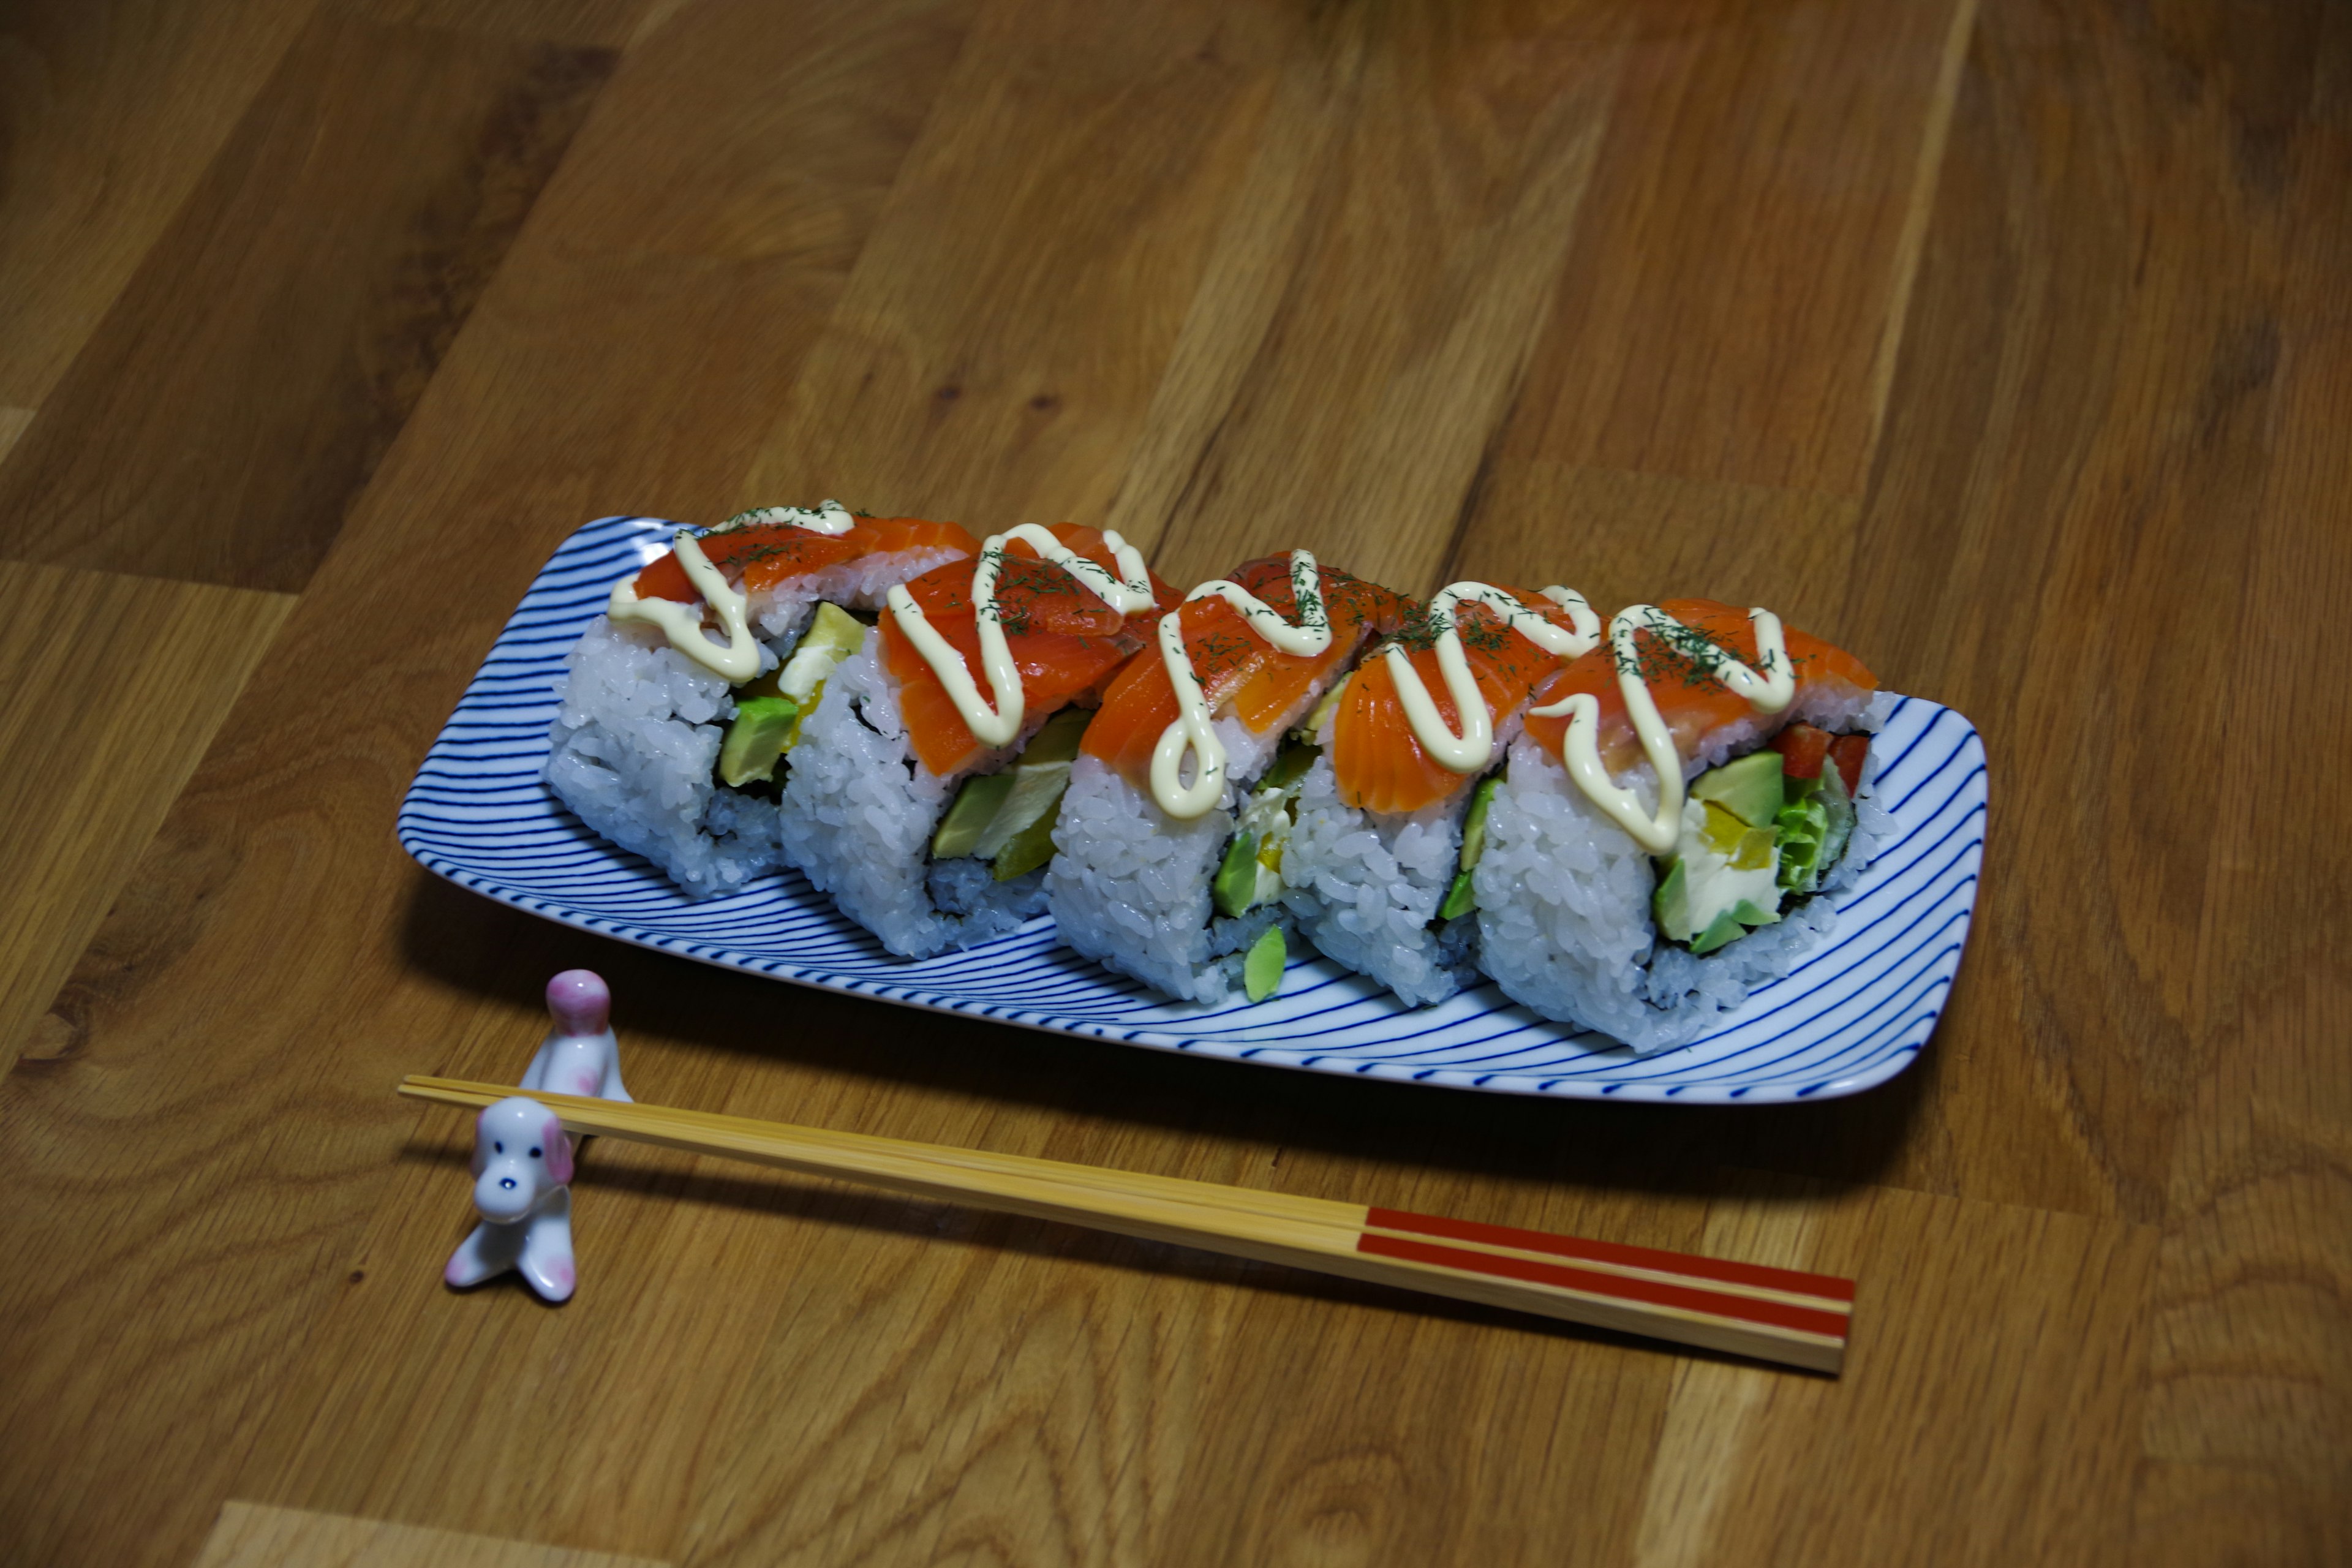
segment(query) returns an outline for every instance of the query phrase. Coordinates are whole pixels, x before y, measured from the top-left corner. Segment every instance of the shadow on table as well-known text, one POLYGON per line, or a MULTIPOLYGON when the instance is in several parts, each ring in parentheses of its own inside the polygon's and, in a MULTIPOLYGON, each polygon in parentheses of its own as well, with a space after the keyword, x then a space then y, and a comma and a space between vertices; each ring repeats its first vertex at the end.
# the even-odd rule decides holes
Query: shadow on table
MULTIPOLYGON (((436 980, 508 1007, 537 1014, 546 975, 565 966, 594 967, 612 983, 625 1061, 647 1061, 662 1047, 725 1053, 824 1078, 1018 1104, 1085 1122, 1139 1125, 1221 1141, 1270 1146, 1276 1167, 1293 1151, 1330 1159, 1423 1167, 1503 1179, 1697 1196, 1728 1189, 1737 1167, 1853 1183, 1879 1180, 1898 1156, 1939 1073, 1939 1046, 1933 1040, 1912 1069, 1858 1097, 1795 1105, 1738 1107, 1596 1102, 1482 1093, 1279 1069, 1041 1033, 778 983, 559 927, 417 870, 402 932, 407 961, 436 980)), ((796 1121, 789 1089, 761 1115, 796 1121)), ((1349 1192, 1357 1201, 1411 1202, 1402 1192, 1349 1192)), ((665 1095, 633 1076, 633 1091, 652 1101, 665 1095)), ((1946 1017, 1966 1014, 1964 986, 1946 1017)))

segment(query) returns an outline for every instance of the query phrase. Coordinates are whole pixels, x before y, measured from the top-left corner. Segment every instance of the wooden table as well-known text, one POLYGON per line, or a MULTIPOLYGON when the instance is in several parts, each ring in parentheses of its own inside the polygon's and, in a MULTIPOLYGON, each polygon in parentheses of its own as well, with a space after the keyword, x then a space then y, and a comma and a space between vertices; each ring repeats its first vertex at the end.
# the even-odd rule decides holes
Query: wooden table
POLYGON ((799 1563, 2342 1563, 2352 1542, 2352 1090, 2344 616, 2352 600, 2352 10, 2089 0, 1401 0, 1389 5, 1062 0, 24 0, 0 30, 0 666, 7 689, 0 795, 0 1559, 16 1565, 295 1562, 799 1563), (693 520, 821 495, 985 526, 1067 518, 1120 527, 1181 581, 1292 542, 1417 593, 1462 575, 1567 579, 1610 605, 1679 591, 1773 605, 1983 729, 1996 802, 1976 939, 1938 1037, 1911 1072, 1859 1099, 1769 1111, 1552 1104, 1288 1075, 1046 1037, 759 983, 582 937, 432 880, 394 845, 394 803, 533 568, 580 521, 623 509, 693 520), (462 1119, 393 1099, 404 1071, 512 1079, 539 1036, 544 976, 584 963, 614 982, 633 1088, 653 1100, 1414 1208, 1853 1275, 1862 1283, 1848 1370, 1833 1382, 1165 1247, 599 1145, 578 1189, 586 1283, 561 1311, 507 1287, 452 1295, 437 1266, 467 1223, 462 1119))

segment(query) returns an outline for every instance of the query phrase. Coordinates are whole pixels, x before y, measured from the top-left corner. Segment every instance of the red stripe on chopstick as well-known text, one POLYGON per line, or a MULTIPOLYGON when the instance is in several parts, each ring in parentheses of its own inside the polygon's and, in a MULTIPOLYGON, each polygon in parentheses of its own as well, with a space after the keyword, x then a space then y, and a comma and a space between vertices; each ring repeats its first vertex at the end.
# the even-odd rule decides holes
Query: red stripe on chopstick
POLYGON ((1854 1283, 1845 1279, 1675 1253, 1660 1249, 1583 1239, 1490 1224, 1465 1221, 1377 1207, 1370 1210, 1365 1224, 1371 1227, 1443 1237, 1685 1276, 1853 1302, 1854 1283))
POLYGON ((1567 1289, 1586 1293, 1786 1329, 1843 1340, 1849 1321, 1841 1313, 1802 1308, 1769 1300, 1451 1247, 1397 1237, 1365 1234, 1359 1238, 1360 1252, 1567 1289))

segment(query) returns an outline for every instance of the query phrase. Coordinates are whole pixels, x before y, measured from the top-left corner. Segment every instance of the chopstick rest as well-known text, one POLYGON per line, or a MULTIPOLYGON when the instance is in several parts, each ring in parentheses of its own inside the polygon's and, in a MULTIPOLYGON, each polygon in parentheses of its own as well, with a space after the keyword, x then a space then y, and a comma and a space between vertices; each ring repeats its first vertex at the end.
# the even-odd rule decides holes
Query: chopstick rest
MULTIPOLYGON (((1850 1279, 1328 1200, 682 1110, 544 1093, 536 1097, 570 1130, 860 1183, 905 1193, 1289 1265, 1831 1373, 1841 1368, 1854 1291, 1850 1279)), ((499 1086, 411 1075, 399 1087, 403 1096, 460 1107, 491 1105, 509 1092, 499 1086)))
MULTIPOLYGON (((478 1117, 472 1167, 476 1179, 474 1200, 480 1221, 446 1260, 443 1279, 454 1289, 467 1289, 514 1269, 540 1297, 553 1303, 568 1300, 577 1285, 569 1187, 574 1170, 573 1147, 556 1114, 536 1100, 499 1089, 478 1117)), ((595 973, 581 969, 559 973, 549 981, 545 997, 553 1026, 523 1077, 522 1089, 535 1092, 551 1088, 625 1102, 615 1037, 609 1025, 610 990, 595 973)))

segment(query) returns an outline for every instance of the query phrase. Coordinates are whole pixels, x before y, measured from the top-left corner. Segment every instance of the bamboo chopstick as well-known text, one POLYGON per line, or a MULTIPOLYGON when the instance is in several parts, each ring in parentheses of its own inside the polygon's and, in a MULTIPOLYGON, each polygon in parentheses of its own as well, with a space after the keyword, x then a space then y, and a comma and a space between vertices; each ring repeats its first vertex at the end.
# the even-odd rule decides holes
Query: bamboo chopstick
MULTIPOLYGON (((1853 1293, 1852 1281, 1832 1277, 1328 1200, 675 1109, 534 1092, 568 1130, 709 1154, 1368 1280, 1832 1373, 1841 1368, 1853 1293)), ((519 1092, 508 1087, 411 1075, 398 1091, 411 1099, 479 1108, 519 1092)))

